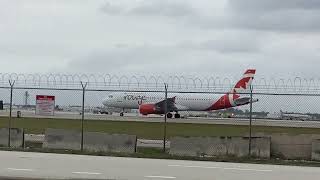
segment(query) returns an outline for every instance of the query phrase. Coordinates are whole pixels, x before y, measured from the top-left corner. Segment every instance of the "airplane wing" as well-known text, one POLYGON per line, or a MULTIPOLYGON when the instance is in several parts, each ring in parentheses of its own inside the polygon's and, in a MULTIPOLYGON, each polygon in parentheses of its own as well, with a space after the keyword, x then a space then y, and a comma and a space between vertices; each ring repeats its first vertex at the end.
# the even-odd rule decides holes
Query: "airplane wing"
MULTIPOLYGON (((165 100, 161 100, 161 101, 154 103, 144 104, 140 104, 139 109, 140 113, 144 115, 151 114, 164 114, 165 108, 166 103, 165 100)), ((176 96, 171 98, 167 98, 167 112, 176 112, 182 110, 188 110, 189 108, 175 103, 176 96)))
MULTIPOLYGON (((177 111, 178 110, 176 106, 175 105, 175 98, 177 97, 173 97, 171 98, 167 98, 167 111, 169 112, 173 111, 177 111)), ((164 111, 165 107, 165 100, 162 100, 162 101, 155 103, 156 108, 160 110, 160 111, 164 111)))

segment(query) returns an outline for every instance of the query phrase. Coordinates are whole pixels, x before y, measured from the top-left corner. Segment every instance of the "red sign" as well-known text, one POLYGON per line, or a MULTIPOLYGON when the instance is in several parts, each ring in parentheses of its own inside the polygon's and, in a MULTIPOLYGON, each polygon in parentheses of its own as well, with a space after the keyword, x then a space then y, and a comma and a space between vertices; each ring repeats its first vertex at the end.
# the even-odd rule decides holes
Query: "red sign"
POLYGON ((55 96, 51 96, 41 95, 37 95, 36 98, 36 100, 49 100, 54 101, 55 100, 55 96))
POLYGON ((55 101, 55 96, 41 95, 37 95, 36 98, 36 114, 39 115, 47 115, 52 116, 54 115, 55 101))

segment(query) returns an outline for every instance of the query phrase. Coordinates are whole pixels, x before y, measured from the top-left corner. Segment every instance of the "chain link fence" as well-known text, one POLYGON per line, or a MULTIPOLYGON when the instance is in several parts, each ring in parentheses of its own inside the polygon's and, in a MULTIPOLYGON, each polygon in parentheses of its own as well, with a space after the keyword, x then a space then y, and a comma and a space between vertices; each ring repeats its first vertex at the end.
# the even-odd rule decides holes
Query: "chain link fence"
MULTIPOLYGON (((175 87, 171 85, 160 87, 159 83, 156 87, 141 84, 131 89, 132 84, 128 84, 126 89, 119 86, 105 86, 101 88, 86 84, 62 88, 25 86, 20 84, 14 84, 13 80, 9 85, 0 87, 1 102, 0 107, 0 127, 23 128, 26 134, 37 136, 44 134, 46 129, 51 128, 77 130, 83 132, 103 132, 113 134, 123 134, 136 135, 138 139, 138 146, 165 148, 164 144, 170 146, 168 140, 173 137, 180 136, 184 137, 219 136, 254 136, 258 134, 283 133, 294 134, 320 134, 320 92, 316 89, 301 91, 277 88, 273 90, 260 86, 252 86, 253 92, 239 93, 240 97, 245 97, 250 99, 241 106, 209 111, 212 104, 225 94, 230 95, 228 86, 217 87, 213 90, 206 87, 180 90, 180 87, 175 87), (53 111, 46 115, 37 110, 37 99, 38 95, 54 96, 53 111), (167 103, 167 108, 157 110, 153 105, 160 102, 167 103), (151 110, 157 112, 144 115, 141 108, 143 104, 148 105, 146 111, 151 110), (198 108, 191 111, 187 108, 187 103, 198 108), (168 104, 172 101, 179 110, 175 109, 168 104), (115 98, 111 104, 106 103, 106 100, 115 98), (163 116, 167 112, 171 113, 173 117, 163 116), (251 110, 249 102, 253 102, 251 110)), ((227 102, 221 101, 219 106, 223 107, 227 102)))

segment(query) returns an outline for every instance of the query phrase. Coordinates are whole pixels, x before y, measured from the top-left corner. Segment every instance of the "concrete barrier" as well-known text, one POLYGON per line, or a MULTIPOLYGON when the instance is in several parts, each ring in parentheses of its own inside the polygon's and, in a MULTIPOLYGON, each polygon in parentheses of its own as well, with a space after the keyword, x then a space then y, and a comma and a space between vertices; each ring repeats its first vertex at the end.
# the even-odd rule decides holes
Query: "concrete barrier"
POLYGON ((249 155, 249 142, 247 138, 237 137, 233 137, 231 138, 227 138, 226 145, 227 153, 225 155, 240 157, 244 157, 249 155))
POLYGON ((251 155, 257 157, 268 159, 270 159, 271 155, 271 138, 269 137, 252 137, 251 148, 251 155))
POLYGON ((24 135, 25 141, 26 142, 30 142, 39 143, 43 143, 45 138, 45 135, 43 134, 26 134, 24 135))
MULTIPOLYGON (((134 135, 126 135, 114 134, 112 135, 104 133, 94 132, 84 132, 83 138, 83 146, 84 150, 92 152, 119 152, 132 153, 136 152, 137 137, 134 135)), ((46 129, 44 139, 43 148, 58 149, 81 150, 81 133, 77 131, 70 130, 56 129, 46 129)))
MULTIPOLYGON (((237 137, 191 137, 187 138, 179 137, 175 137, 171 139, 170 155, 187 156, 230 156, 243 157, 248 156, 249 152, 249 138, 237 137)), ((262 158, 270 158, 270 138, 252 138, 252 155, 262 158)))
POLYGON ((283 134, 272 134, 271 137, 271 152, 273 156, 288 159, 298 159, 311 160, 312 144, 313 139, 320 139, 320 135, 306 134, 295 135, 283 134))
POLYGON ((137 138, 135 135, 114 134, 109 134, 96 132, 85 132, 84 135, 84 148, 86 151, 97 152, 117 152, 132 153, 136 152, 137 138))
POLYGON ((61 149, 80 150, 81 148, 81 133, 76 131, 59 129, 46 129, 45 134, 45 139, 43 144, 43 148, 56 149, 61 149))
POLYGON ((315 139, 314 141, 313 139, 312 146, 312 160, 320 161, 320 139, 315 139))
POLYGON ((312 155, 312 141, 316 139, 320 139, 320 135, 316 134, 305 134, 295 135, 284 133, 275 133, 271 134, 259 133, 253 133, 253 137, 259 136, 262 137, 270 137, 271 139, 271 156, 275 157, 279 157, 285 159, 299 159, 310 160, 312 155))
POLYGON ((225 144, 225 139, 221 139, 208 137, 191 137, 187 138, 181 137, 175 137, 170 140, 171 144, 169 153, 172 155, 185 156, 196 156, 196 157, 208 155, 216 155, 214 156, 224 155, 227 153, 227 149, 225 144), (211 145, 213 144, 220 144, 218 145, 211 145))
MULTIPOLYGON (((10 146, 13 147, 17 148, 19 147, 23 147, 24 143, 24 130, 19 128, 11 128, 10 137, 10 146)), ((8 146, 8 142, 9 130, 8 128, 1 128, 0 131, 0 146, 6 147, 8 146)))

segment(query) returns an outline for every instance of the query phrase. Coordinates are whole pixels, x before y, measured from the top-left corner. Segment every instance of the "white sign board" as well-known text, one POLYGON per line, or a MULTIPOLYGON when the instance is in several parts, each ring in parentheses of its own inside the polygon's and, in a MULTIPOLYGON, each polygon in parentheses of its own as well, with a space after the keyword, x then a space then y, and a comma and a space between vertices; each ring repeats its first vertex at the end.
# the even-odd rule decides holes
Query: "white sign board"
POLYGON ((52 116, 54 115, 55 101, 55 96, 39 95, 37 95, 36 98, 36 113, 37 115, 52 116))

